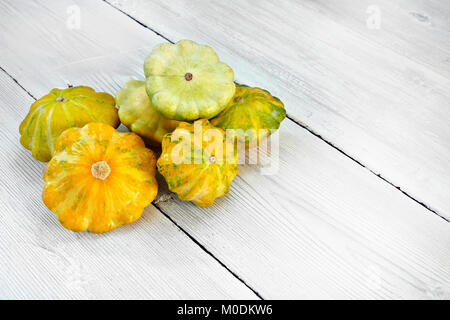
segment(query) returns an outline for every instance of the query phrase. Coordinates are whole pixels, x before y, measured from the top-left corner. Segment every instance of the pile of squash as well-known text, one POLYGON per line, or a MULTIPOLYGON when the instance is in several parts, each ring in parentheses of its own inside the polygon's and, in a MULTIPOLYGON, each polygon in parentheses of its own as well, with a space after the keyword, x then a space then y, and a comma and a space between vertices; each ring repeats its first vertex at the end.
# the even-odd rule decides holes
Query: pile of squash
POLYGON ((155 177, 157 169, 165 179, 170 190, 176 193, 181 200, 191 201, 201 207, 211 206, 216 198, 228 193, 231 182, 238 172, 236 140, 226 138, 225 129, 255 129, 259 134, 245 136, 245 146, 256 145, 280 125, 286 114, 282 102, 265 90, 235 84, 233 70, 220 60, 211 47, 186 40, 174 44, 166 43, 158 45, 145 60, 144 69, 146 81, 130 80, 114 97, 107 93, 97 92, 86 86, 70 87, 62 90, 56 89, 34 102, 19 128, 21 145, 32 151, 33 158, 47 163, 43 177, 45 184, 42 195, 43 203, 57 215, 60 222, 65 228, 75 231, 107 232, 118 226, 130 223, 138 219, 146 206, 154 200, 159 188, 155 177), (217 152, 217 148, 207 148, 212 139, 204 134, 214 128, 225 134, 213 139, 227 152, 217 152), (158 160, 146 145, 162 149, 158 160), (119 132, 115 129, 123 123, 131 132, 119 132), (174 154, 179 155, 180 146, 185 151, 180 159, 174 159, 174 154))

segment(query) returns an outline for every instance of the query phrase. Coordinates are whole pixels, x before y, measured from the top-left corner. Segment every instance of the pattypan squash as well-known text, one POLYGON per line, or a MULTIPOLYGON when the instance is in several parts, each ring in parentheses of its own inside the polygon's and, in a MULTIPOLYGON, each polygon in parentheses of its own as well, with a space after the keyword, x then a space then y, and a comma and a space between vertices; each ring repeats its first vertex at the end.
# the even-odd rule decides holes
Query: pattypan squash
POLYGON ((225 133, 222 129, 213 127, 207 119, 201 119, 192 123, 181 122, 175 131, 164 136, 162 143, 162 152, 157 164, 158 171, 164 176, 170 190, 176 193, 181 200, 191 201, 201 207, 211 206, 217 197, 221 197, 229 192, 231 182, 238 172, 237 159, 238 155, 233 142, 226 141, 225 133))
POLYGON ((226 64, 220 61, 217 55, 211 47, 205 45, 201 45, 189 40, 183 40, 174 44, 166 43, 158 45, 145 60, 144 67, 147 93, 156 109, 167 118, 184 121, 190 121, 202 118, 209 119, 221 112, 232 97, 235 91, 234 76, 233 70, 226 64))
POLYGON ((140 136, 146 141, 153 145, 160 145, 164 135, 173 131, 179 122, 175 120, 170 120, 161 115, 154 107, 148 97, 145 87, 145 81, 132 80, 127 82, 123 88, 116 93, 116 102, 119 108, 118 112, 120 120, 130 131, 134 132, 140 136))
POLYGON ((55 154, 46 167, 43 178, 45 183, 42 196, 45 205, 56 214, 60 222, 65 228, 75 231, 82 231, 86 230, 96 233, 106 232, 118 226, 131 223, 140 217, 145 206, 149 205, 157 195, 158 186, 155 178, 156 170, 156 159, 152 151, 146 148, 142 138, 131 132, 121 133, 116 131, 113 127, 103 123, 90 123, 81 128, 70 128, 63 132, 57 141, 55 148, 55 154))
POLYGON ((236 130, 236 136, 241 142, 245 142, 246 146, 253 146, 259 144, 262 140, 270 135, 275 130, 279 128, 280 124, 286 117, 286 111, 282 102, 277 98, 272 96, 268 91, 258 88, 253 88, 243 85, 237 85, 235 94, 233 98, 223 111, 213 119, 211 119, 211 123, 215 126, 225 129, 232 129, 236 130), (237 131, 242 128, 242 133, 237 131))
POLYGON ((103 92, 95 92, 92 88, 85 86, 78 86, 65 89, 54 89, 48 94, 35 101, 31 106, 28 114, 21 124, 19 130, 21 135, 20 142, 25 148, 31 150, 34 158, 41 161, 46 162, 50 160, 55 148, 55 143, 60 134, 66 129, 73 127, 81 127, 90 122, 104 122, 116 128, 120 124, 114 99, 111 95, 103 92))

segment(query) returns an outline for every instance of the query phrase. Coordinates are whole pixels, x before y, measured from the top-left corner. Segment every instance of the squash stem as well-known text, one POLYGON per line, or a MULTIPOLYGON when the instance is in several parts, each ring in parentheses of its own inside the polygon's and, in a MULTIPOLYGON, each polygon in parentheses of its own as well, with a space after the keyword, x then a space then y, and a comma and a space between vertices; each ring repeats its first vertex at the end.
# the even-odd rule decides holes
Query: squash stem
POLYGON ((104 161, 99 161, 91 165, 91 172, 94 177, 101 180, 105 180, 110 174, 111 170, 108 164, 104 161))

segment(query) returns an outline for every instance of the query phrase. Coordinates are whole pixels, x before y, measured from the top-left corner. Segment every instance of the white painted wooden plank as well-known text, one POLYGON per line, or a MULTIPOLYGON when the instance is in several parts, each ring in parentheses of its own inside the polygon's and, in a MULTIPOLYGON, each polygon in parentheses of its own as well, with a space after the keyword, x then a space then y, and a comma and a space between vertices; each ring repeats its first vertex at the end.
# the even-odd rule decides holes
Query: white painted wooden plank
MULTIPOLYGON (((447 296, 450 281, 449 266, 450 225, 428 211, 303 129, 287 120, 281 128, 280 172, 275 176, 260 176, 256 168, 244 167, 233 185, 229 196, 219 200, 213 208, 200 209, 191 204, 172 199, 158 203, 171 217, 224 262, 264 297, 271 298, 394 298, 427 298, 447 296)), ((11 38, 4 45, 0 63, 10 72, 34 95, 44 94, 51 87, 69 81, 74 84, 89 84, 100 90, 115 92, 129 77, 136 78, 142 75, 141 64, 148 50, 162 40, 103 2, 79 1, 83 21, 81 30, 67 32, 63 18, 67 2, 61 1, 43 10, 38 6, 29 9, 20 2, 11 2, 4 12, 21 12, 18 16, 5 15, 0 25, 14 26, 8 29, 11 38), (44 56, 31 56, 26 54, 27 50, 49 51, 56 45, 61 52, 50 61, 44 56), (70 49, 75 37, 80 42, 74 45, 80 49, 75 52, 70 49), (47 43, 26 41, 38 38, 49 39, 47 43), (113 40, 121 45, 121 52, 114 51, 113 40), (17 42, 20 34, 28 34, 23 41, 17 42), (15 61, 13 52, 25 59, 15 61), (41 20, 49 21, 38 29, 41 20), (80 51, 84 56, 77 62, 80 51), (97 20, 101 11, 102 21, 97 20), (45 19, 50 15, 56 19, 45 19), (23 17, 29 25, 25 27, 23 17)), ((124 228, 123 237, 128 245, 135 245, 135 241, 124 228)), ((91 236, 81 233, 73 243, 74 247, 91 236)), ((252 69, 242 69, 243 74, 248 74, 252 69)), ((140 225, 136 225, 132 231, 139 232, 140 225)), ((26 107, 21 106, 24 116, 26 107)), ((110 234, 111 240, 118 235, 110 234)), ((162 266, 167 262, 157 261, 162 266)))
POLYGON ((403 56, 426 66, 436 72, 450 79, 450 2, 438 0, 417 1, 405 0, 390 1, 386 0, 379 1, 363 0, 356 1, 346 0, 329 1, 323 0, 314 1, 306 0, 305 5, 312 4, 311 8, 326 13, 327 17, 380 45, 386 47, 403 56), (379 19, 379 25, 374 25, 372 19, 379 19), (368 23, 369 19, 369 27, 364 28, 368 23))
POLYGON ((205 210, 178 200, 157 204, 192 235, 198 239, 222 261, 233 270, 239 270, 240 276, 265 298, 362 298, 379 299, 392 298, 399 299, 450 298, 450 224, 435 215, 430 214, 421 206, 407 198, 363 168, 355 166, 353 162, 291 122, 285 122, 280 131, 280 172, 275 176, 258 175, 256 169, 248 167, 242 168, 229 196, 217 202, 213 208, 205 210))
POLYGON ((233 298, 256 299, 256 295, 190 239, 152 205, 147 207, 138 222, 118 228, 106 234, 100 235, 87 233, 77 234, 62 228, 55 217, 41 201, 43 163, 37 161, 19 144, 18 127, 26 109, 34 100, 0 70, 0 143, 2 150, 0 157, 0 240, 0 299, 174 299, 229 299, 233 298))
POLYGON ((365 12, 372 1, 284 1, 226 1, 176 0, 167 2, 134 0, 130 1, 109 1, 119 8, 173 41, 185 38, 212 45, 235 70, 239 82, 265 87, 285 102, 289 115, 415 198, 450 220, 450 125, 450 32, 449 5, 444 1, 379 1, 375 3, 381 10, 381 30, 369 30, 365 24, 369 14, 365 12))

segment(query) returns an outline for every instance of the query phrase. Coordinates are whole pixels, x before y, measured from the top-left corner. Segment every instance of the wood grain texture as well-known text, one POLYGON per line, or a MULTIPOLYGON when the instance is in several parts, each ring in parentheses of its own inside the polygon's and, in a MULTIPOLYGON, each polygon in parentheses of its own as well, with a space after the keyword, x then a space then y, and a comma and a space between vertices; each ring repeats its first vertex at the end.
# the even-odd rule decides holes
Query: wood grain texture
POLYGON ((162 202, 157 205, 233 270, 237 270, 241 277, 265 298, 350 298, 355 299, 450 298, 450 225, 435 215, 428 214, 422 207, 404 196, 363 168, 357 167, 345 157, 291 122, 285 122, 280 131, 280 170, 276 176, 258 175, 256 168, 243 167, 231 189, 230 195, 219 201, 211 208, 205 210, 179 200, 162 202))
MULTIPOLYGON (((189 203, 178 201, 174 195, 162 198, 156 205, 265 298, 450 298, 450 224, 430 212, 290 120, 285 120, 280 131, 280 170, 276 176, 262 176, 256 167, 245 166, 233 183, 230 194, 208 209, 201 209, 189 203)), ((0 272, 0 287, 13 296, 35 295, 42 294, 41 287, 50 288, 64 282, 68 275, 56 268, 51 279, 41 277, 53 260, 47 256, 39 257, 32 249, 27 257, 19 250, 27 250, 25 239, 42 238, 49 255, 61 259, 63 267, 66 260, 58 257, 67 252, 77 263, 68 270, 78 269, 75 283, 83 283, 82 290, 95 295, 154 297, 159 295, 188 297, 193 290, 199 296, 207 295, 199 287, 213 286, 210 296, 232 295, 236 298, 249 294, 249 290, 231 292, 217 278, 226 279, 213 268, 206 274, 206 262, 201 263, 204 277, 214 274, 216 283, 204 281, 196 286, 190 282, 202 256, 199 248, 198 259, 189 255, 192 249, 183 239, 172 225, 148 208, 140 222, 97 238, 90 234, 73 234, 62 231, 50 213, 40 210, 40 187, 35 190, 29 186, 39 183, 42 165, 36 165, 27 151, 19 147, 15 131, 30 102, 16 91, 12 91, 2 82, 1 88, 12 95, 1 106, 9 117, 2 135, 2 142, 18 161, 20 176, 10 178, 17 170, 11 170, 11 156, 5 153, 1 156, 4 191, 3 232, 18 249, 0 251, 8 259, 0 259, 0 267, 9 273, 0 272), (108 259, 114 263, 110 270, 116 273, 102 272, 102 262, 108 259), (139 281, 142 273, 147 280, 145 288, 139 281), (40 263, 23 264, 24 259, 40 263), (180 275, 186 276, 183 288, 180 275), (32 280, 34 291, 27 287, 32 280), (136 259, 119 259, 120 255, 136 259), (22 266, 17 272, 15 264, 22 266)), ((115 93, 129 78, 142 78, 142 63, 152 47, 164 40, 104 2, 96 1, 77 1, 81 14, 81 29, 66 30, 66 8, 74 3, 67 1, 49 2, 9 1, 0 4, 3 15, 0 25, 2 31, 0 65, 33 95, 39 97, 53 87, 63 87, 66 83, 91 85, 94 89, 115 93)), ((234 66, 240 76, 260 81, 259 64, 244 63, 240 55, 231 55, 219 45, 221 57, 234 66)), ((264 86, 287 100, 288 110, 304 102, 293 94, 282 91, 281 81, 272 76, 264 86)), ((69 292, 64 288, 57 291, 60 296, 80 296, 69 292)))
POLYGON ((212 45, 236 72, 238 81, 246 84, 265 87, 284 101, 290 116, 357 160, 439 214, 450 220, 450 127, 448 123, 450 116, 450 9, 448 2, 413 0, 395 1, 383 0, 374 2, 370 0, 358 1, 345 0, 331 1, 288 0, 280 1, 227 1, 177 0, 168 2, 152 1, 111 1, 112 4, 173 41, 185 38, 212 45), (368 8, 374 5, 380 10, 380 29, 369 29, 365 24, 370 15, 368 8))
POLYGON ((19 144, 18 127, 26 109, 34 100, 28 95, 4 73, 0 70, 0 110, 2 114, 0 121, 0 143, 4 151, 0 154, 0 222, 0 299, 212 299, 229 299, 233 298, 256 299, 256 295, 190 239, 152 205, 147 207, 142 216, 136 223, 118 228, 106 234, 74 233, 61 227, 54 214, 45 207, 41 200, 41 192, 43 187, 42 172, 45 164, 37 161, 19 144))

